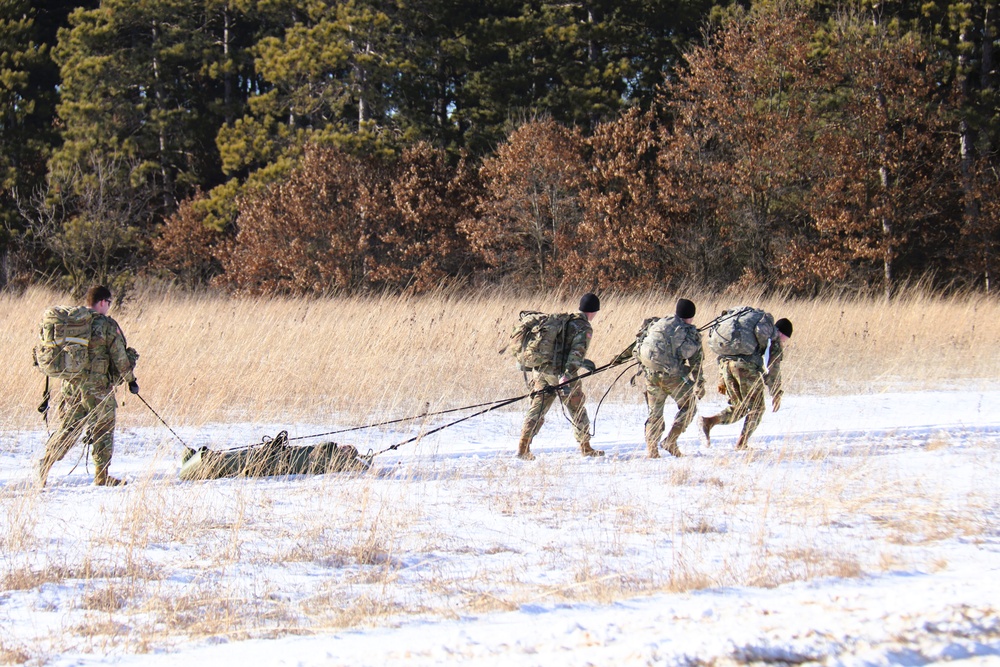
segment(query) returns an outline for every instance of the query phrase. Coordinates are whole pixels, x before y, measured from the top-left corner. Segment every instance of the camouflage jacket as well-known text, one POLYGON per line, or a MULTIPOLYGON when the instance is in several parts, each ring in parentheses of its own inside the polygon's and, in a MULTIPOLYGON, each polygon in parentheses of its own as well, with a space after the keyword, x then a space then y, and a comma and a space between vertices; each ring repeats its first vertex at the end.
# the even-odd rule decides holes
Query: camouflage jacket
POLYGON ((581 313, 568 322, 566 328, 564 349, 566 350, 566 360, 563 372, 567 375, 576 375, 579 371, 587 353, 593 332, 592 326, 584 314, 581 313))
POLYGON ((112 317, 95 313, 91 328, 91 336, 88 349, 90 369, 86 379, 63 383, 63 390, 81 389, 90 393, 103 393, 114 387, 120 380, 128 383, 136 380, 133 373, 134 361, 138 355, 132 350, 126 347, 126 340, 118 323, 112 317))

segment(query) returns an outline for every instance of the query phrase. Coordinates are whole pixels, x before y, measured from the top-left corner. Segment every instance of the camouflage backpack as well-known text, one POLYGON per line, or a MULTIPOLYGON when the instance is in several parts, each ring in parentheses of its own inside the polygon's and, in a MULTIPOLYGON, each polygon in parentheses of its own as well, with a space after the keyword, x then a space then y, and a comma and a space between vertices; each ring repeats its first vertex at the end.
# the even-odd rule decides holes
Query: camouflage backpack
POLYGON ((680 377, 686 375, 688 371, 684 361, 696 355, 700 348, 700 341, 690 335, 690 327, 677 317, 665 317, 646 319, 637 334, 633 355, 646 370, 665 374, 674 377, 680 377))
POLYGON ((766 349, 769 340, 774 336, 775 328, 772 316, 762 310, 749 307, 740 307, 724 311, 716 323, 710 327, 708 335, 708 347, 716 356, 749 356, 766 349))
POLYGON ((40 341, 33 349, 34 364, 42 373, 51 378, 63 380, 74 380, 86 376, 90 368, 89 349, 94 311, 84 306, 55 306, 44 312, 40 326, 40 341))
POLYGON ((519 320, 512 330, 508 350, 518 364, 521 370, 546 369, 561 373, 565 364, 566 350, 566 327, 571 320, 580 316, 572 313, 556 314, 547 314, 535 311, 522 311, 519 316, 519 320))

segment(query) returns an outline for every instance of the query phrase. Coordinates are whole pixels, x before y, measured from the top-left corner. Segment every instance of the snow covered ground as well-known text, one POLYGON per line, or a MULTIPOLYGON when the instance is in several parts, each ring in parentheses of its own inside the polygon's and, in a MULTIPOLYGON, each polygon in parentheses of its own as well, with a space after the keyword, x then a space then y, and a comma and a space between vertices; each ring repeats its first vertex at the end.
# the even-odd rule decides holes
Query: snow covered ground
MULTIPOLYGON (((1000 391, 941 391, 850 396, 787 396, 780 412, 767 414, 746 455, 733 449, 739 426, 717 427, 710 449, 699 444, 692 428, 680 442, 685 458, 646 459, 641 434, 646 409, 638 404, 601 406, 593 445, 608 451, 604 459, 584 459, 577 454, 567 422, 555 406, 533 447, 538 460, 524 463, 512 457, 522 414, 518 410, 490 413, 379 456, 369 474, 182 482, 176 479, 181 446, 164 427, 120 430, 112 472, 130 480, 126 489, 95 489, 76 449, 53 470, 49 487, 40 493, 29 482, 46 433, 0 433, 0 662, 52 665, 218 663, 243 665, 562 665, 649 664, 1000 665, 1000 391)), ((294 438, 350 425, 319 419, 312 425, 239 424, 175 430, 189 444, 218 448, 246 444, 286 427, 294 438)), ((413 430, 354 432, 337 440, 377 451, 414 434, 413 430)), ((721 408, 719 396, 700 404, 701 415, 721 408)))

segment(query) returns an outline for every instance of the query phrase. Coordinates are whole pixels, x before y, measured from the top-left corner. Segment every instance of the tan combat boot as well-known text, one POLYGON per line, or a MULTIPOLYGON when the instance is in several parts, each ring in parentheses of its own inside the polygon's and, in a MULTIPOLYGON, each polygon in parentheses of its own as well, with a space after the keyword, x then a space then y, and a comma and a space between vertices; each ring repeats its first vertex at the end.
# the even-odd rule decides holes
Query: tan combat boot
POLYGON ((580 443, 580 446, 582 455, 586 457, 600 457, 605 455, 605 452, 602 450, 597 450, 592 448, 588 439, 584 441, 580 443))
POLYGON ((681 431, 675 427, 672 427, 661 446, 669 453, 675 457, 682 457, 683 455, 677 444, 681 431))
POLYGON ((735 448, 737 450, 745 450, 749 449, 748 444, 749 437, 745 433, 741 433, 737 441, 735 448))
POLYGON ((54 463, 55 462, 46 456, 39 460, 38 465, 38 475, 40 487, 45 487, 47 482, 47 477, 54 463))
POLYGON ((113 487, 126 485, 126 481, 109 475, 107 464, 102 466, 98 466, 95 473, 94 484, 97 486, 108 486, 113 487))
POLYGON ((535 459, 534 455, 530 452, 530 439, 524 436, 522 436, 519 442, 517 457, 524 460, 533 460, 535 459))
POLYGON ((711 417, 700 417, 699 422, 700 428, 703 435, 703 440, 706 447, 711 446, 710 433, 711 428, 718 424, 719 420, 718 416, 713 416, 711 417))
POLYGON ((648 458, 655 459, 660 457, 657 444, 654 442, 652 443, 647 443, 647 454, 648 458))

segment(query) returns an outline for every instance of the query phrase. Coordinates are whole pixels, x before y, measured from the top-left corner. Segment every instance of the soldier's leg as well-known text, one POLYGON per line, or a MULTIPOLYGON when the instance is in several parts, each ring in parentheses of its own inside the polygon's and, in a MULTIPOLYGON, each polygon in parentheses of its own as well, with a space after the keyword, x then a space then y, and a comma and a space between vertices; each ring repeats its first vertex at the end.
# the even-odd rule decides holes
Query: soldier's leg
POLYGON ((522 427, 517 456, 529 460, 535 458, 530 452, 530 445, 533 439, 540 429, 544 422, 544 416, 553 403, 554 397, 552 393, 542 393, 549 385, 543 381, 536 379, 532 385, 533 391, 538 392, 533 395, 522 427))
POLYGON ((725 362, 720 365, 722 379, 725 384, 728 406, 717 415, 719 424, 730 424, 744 418, 749 408, 745 393, 748 388, 745 378, 745 369, 734 362, 725 362))
POLYGON ((763 378, 761 374, 748 372, 743 379, 745 384, 744 394, 747 412, 743 427, 736 445, 736 449, 747 449, 749 438, 759 425, 762 420, 765 410, 765 402, 763 378))
POLYGON ((86 426, 86 418, 90 410, 83 399, 83 395, 77 391, 62 395, 58 409, 60 422, 59 428, 50 436, 46 444, 43 456, 39 461, 38 471, 40 485, 45 486, 51 467, 58 461, 62 460, 78 439, 86 426))
POLYGON ((584 456, 604 456, 604 451, 593 449, 590 444, 590 424, 585 405, 586 398, 579 381, 570 384, 570 391, 568 395, 559 394, 562 403, 568 411, 574 428, 574 435, 580 446, 581 452, 584 456))
POLYGON ((647 454, 649 458, 659 458, 658 445, 665 428, 664 424, 663 413, 667 396, 665 391, 647 378, 645 397, 649 414, 645 423, 645 440, 647 447, 647 454))
POLYGON ((682 456, 677 443, 680 436, 688 427, 695 416, 696 406, 696 398, 693 385, 680 381, 673 388, 671 395, 677 403, 678 409, 671 427, 663 445, 664 449, 676 457, 682 456))
POLYGON ((108 469, 113 455, 114 443, 114 429, 116 418, 116 402, 113 395, 104 400, 100 400, 88 418, 89 426, 86 437, 92 448, 92 454, 95 465, 95 485, 104 486, 115 486, 124 485, 123 481, 108 474, 108 469))
POLYGON ((703 442, 707 446, 711 446, 710 432, 713 427, 721 423, 728 424, 735 420, 733 416, 734 406, 739 404, 739 388, 733 377, 733 363, 721 359, 719 363, 720 383, 720 388, 724 388, 729 404, 724 410, 716 415, 700 418, 700 428, 703 442))

